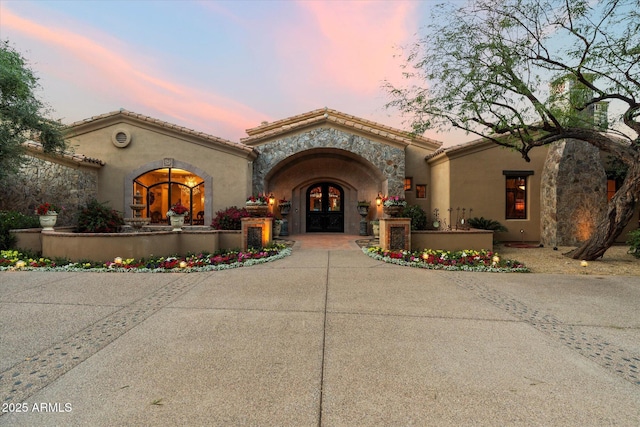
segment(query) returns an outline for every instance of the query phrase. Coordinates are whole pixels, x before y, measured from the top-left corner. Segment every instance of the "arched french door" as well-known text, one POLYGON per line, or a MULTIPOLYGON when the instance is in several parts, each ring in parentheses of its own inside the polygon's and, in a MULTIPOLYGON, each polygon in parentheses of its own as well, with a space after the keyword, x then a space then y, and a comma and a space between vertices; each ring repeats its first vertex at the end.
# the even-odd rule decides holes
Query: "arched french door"
POLYGON ((185 170, 177 168, 163 168, 147 172, 135 178, 133 184, 134 195, 138 191, 143 197, 143 201, 146 205, 146 209, 142 213, 142 217, 150 218, 152 223, 160 223, 167 221, 166 214, 170 207, 179 203, 189 208, 189 214, 185 220, 186 224, 199 225, 204 224, 204 181, 197 175, 185 170))
POLYGON ((324 182, 311 185, 306 192, 306 232, 344 232, 344 191, 339 185, 329 182, 324 182))

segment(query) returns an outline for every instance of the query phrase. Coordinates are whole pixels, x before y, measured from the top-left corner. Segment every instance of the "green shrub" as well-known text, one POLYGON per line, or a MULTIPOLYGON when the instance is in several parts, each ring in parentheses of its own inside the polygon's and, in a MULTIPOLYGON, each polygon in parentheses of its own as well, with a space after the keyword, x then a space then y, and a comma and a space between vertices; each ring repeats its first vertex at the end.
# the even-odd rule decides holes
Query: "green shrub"
POLYGON ((231 206, 224 210, 216 212, 216 215, 212 222, 211 226, 215 229, 222 230, 241 230, 241 218, 250 216, 247 210, 243 208, 242 209, 235 206, 231 206))
POLYGON ((76 231, 83 233, 112 233, 119 232, 124 222, 122 214, 119 212, 110 208, 104 204, 92 198, 84 208, 80 210, 76 231))
POLYGON ((420 206, 416 205, 410 205, 405 207, 401 216, 411 218, 411 229, 415 231, 418 230, 422 230, 426 229, 427 221, 427 216, 424 210, 420 206))
POLYGON ((509 230, 499 222, 494 220, 486 219, 483 217, 468 218, 468 224, 473 228, 487 230, 492 230, 496 232, 506 232, 509 230))
POLYGON ((640 228, 628 233, 628 239, 626 243, 631 246, 628 253, 633 254, 635 257, 640 258, 640 228))
POLYGON ((8 232, 13 229, 20 229, 40 227, 38 218, 34 216, 30 216, 14 211, 0 211, 0 250, 5 250, 13 248, 16 242, 16 238, 8 232))

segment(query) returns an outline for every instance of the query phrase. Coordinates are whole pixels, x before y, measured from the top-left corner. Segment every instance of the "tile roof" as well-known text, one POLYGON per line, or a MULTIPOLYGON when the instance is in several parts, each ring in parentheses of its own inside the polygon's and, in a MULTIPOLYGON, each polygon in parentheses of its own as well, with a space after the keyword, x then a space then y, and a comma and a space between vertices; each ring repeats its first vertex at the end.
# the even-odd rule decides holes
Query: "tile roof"
POLYGON ((327 108, 323 108, 269 123, 264 123, 259 126, 245 130, 249 136, 241 139, 241 142, 248 144, 254 144, 265 139, 277 136, 291 131, 301 129, 313 125, 325 122, 332 123, 363 132, 375 135, 385 139, 398 142, 405 145, 409 145, 415 143, 421 143, 434 147, 440 147, 443 143, 424 137, 411 135, 407 132, 371 121, 360 118, 327 108))
MULTIPOLYGON (((104 166, 106 163, 100 159, 88 157, 87 156, 69 151, 59 152, 51 153, 52 155, 61 157, 72 161, 79 164, 86 164, 100 166, 104 166)), ((29 140, 22 144, 29 150, 44 153, 44 148, 42 144, 38 142, 29 140)))
POLYGON ((490 140, 481 138, 470 141, 466 142, 449 147, 442 147, 426 156, 425 155, 425 160, 429 160, 441 154, 446 153, 447 155, 452 154, 469 149, 476 147, 480 147, 486 145, 489 147, 497 145, 490 140))
POLYGON ((73 123, 67 126, 69 128, 74 128, 89 124, 103 120, 120 116, 128 117, 141 122, 146 122, 162 128, 179 132, 183 134, 193 136, 214 143, 219 144, 241 150, 250 153, 254 152, 252 148, 242 143, 235 142, 181 126, 157 119, 141 114, 129 111, 124 109, 119 110, 96 116, 73 123))

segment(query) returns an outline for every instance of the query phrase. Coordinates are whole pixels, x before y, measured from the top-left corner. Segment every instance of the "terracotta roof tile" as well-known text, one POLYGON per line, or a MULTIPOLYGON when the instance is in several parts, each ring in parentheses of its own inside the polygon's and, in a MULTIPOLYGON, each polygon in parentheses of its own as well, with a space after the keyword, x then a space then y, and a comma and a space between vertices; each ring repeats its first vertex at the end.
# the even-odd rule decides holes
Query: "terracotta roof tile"
POLYGON ((198 131, 150 117, 148 116, 122 109, 96 116, 73 123, 67 126, 68 128, 72 128, 94 122, 120 115, 133 118, 138 120, 152 123, 160 127, 177 131, 184 134, 198 137, 208 141, 239 149, 248 153, 254 153, 253 148, 250 147, 240 142, 235 142, 208 134, 204 132, 198 131))
POLYGON ((248 144, 254 143, 289 131, 306 127, 315 124, 323 122, 330 122, 366 132, 375 135, 379 135, 391 140, 400 142, 408 145, 414 142, 419 142, 429 144, 433 146, 442 146, 441 142, 420 136, 412 136, 407 132, 384 125, 327 108, 322 108, 301 114, 248 129, 246 131, 249 136, 241 139, 241 142, 248 144))
MULTIPOLYGON (((69 151, 59 152, 51 153, 52 155, 61 157, 70 160, 79 164, 89 164, 101 166, 104 166, 106 163, 100 159, 87 157, 87 156, 69 151)), ((29 150, 44 153, 44 148, 42 144, 38 142, 29 140, 22 144, 29 150)))
POLYGON ((443 153, 452 154, 463 150, 472 148, 476 146, 480 146, 485 145, 490 146, 494 146, 495 144, 489 140, 483 138, 479 138, 474 140, 455 145, 447 148, 442 147, 434 152, 426 156, 425 159, 428 160, 437 156, 443 153))

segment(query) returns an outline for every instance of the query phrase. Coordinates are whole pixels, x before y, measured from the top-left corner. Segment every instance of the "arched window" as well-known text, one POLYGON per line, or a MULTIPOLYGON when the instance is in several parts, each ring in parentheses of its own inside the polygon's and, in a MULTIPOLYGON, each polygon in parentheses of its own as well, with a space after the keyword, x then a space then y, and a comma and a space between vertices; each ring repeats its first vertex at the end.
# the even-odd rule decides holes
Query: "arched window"
POLYGON ((146 209, 142 213, 142 217, 151 218, 151 223, 160 223, 167 220, 166 214, 171 206, 180 203, 189 209, 189 213, 184 222, 193 225, 204 224, 204 211, 205 201, 204 182, 202 178, 186 170, 175 168, 163 168, 147 172, 134 179, 133 186, 133 193, 140 192, 146 205, 146 209))

